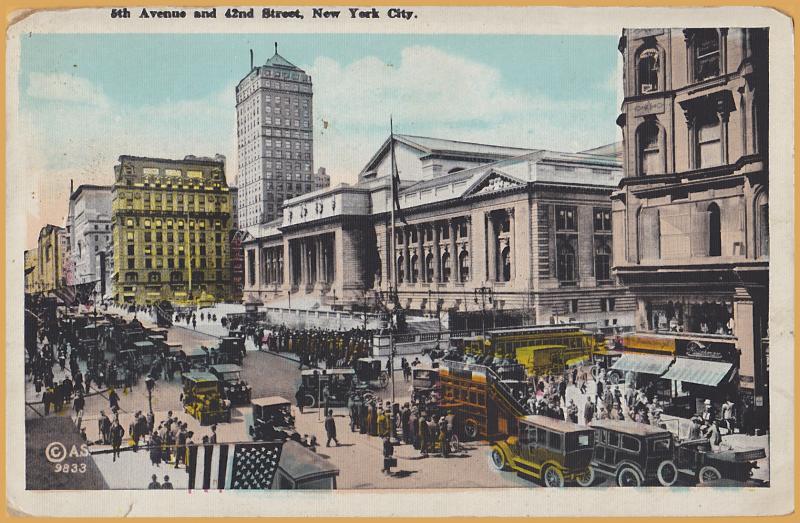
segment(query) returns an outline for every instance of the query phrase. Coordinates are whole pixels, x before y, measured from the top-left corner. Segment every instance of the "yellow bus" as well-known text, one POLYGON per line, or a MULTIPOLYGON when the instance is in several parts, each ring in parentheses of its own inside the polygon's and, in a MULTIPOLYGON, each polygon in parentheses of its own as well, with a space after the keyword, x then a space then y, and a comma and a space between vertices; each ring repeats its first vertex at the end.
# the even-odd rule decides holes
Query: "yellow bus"
POLYGON ((463 337, 464 353, 479 360, 488 356, 520 362, 529 373, 560 372, 570 365, 582 361, 588 360, 593 352, 604 346, 594 333, 581 329, 579 325, 547 325, 487 331, 485 338, 480 336, 463 337))

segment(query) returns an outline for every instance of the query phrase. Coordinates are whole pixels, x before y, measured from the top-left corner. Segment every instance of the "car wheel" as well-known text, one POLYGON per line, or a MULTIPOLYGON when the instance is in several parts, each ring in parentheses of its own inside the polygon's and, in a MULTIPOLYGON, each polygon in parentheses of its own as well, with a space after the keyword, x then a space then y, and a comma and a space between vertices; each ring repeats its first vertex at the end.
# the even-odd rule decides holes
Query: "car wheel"
POLYGON ((459 439, 457 435, 453 434, 450 439, 450 448, 452 452, 460 452, 461 448, 459 439))
POLYGON ((314 395, 310 394, 306 394, 303 398, 303 406, 306 407, 311 408, 315 407, 317 403, 317 399, 314 395))
POLYGON ((657 478, 662 486, 671 486, 678 480, 678 471, 675 463, 671 460, 665 460, 659 466, 657 472, 657 478))
POLYGON ((703 466, 698 473, 698 480, 701 484, 721 479, 722 477, 720 471, 716 467, 712 466, 703 466))
POLYGON ((559 469, 554 466, 548 466, 544 471, 542 478, 543 478, 543 482, 546 487, 553 487, 555 488, 564 486, 564 478, 563 474, 559 469))
POLYGON ((575 479, 578 485, 582 487, 588 487, 592 486, 595 480, 595 473, 593 467, 589 466, 584 473, 576 475, 575 479))
POLYGON ((638 487, 642 485, 643 479, 640 473, 633 466, 623 466, 617 474, 617 484, 621 487, 638 487))
POLYGON ((616 373, 611 373, 609 376, 609 380, 611 384, 615 385, 619 384, 619 380, 620 378, 618 374, 616 373))
POLYGON ((469 441, 474 440, 478 438, 479 430, 477 421, 471 419, 467 419, 464 424, 463 431, 465 438, 469 441))
POLYGON ((505 456, 503 452, 498 448, 493 448, 491 454, 491 462, 494 468, 499 471, 506 470, 507 464, 505 456))

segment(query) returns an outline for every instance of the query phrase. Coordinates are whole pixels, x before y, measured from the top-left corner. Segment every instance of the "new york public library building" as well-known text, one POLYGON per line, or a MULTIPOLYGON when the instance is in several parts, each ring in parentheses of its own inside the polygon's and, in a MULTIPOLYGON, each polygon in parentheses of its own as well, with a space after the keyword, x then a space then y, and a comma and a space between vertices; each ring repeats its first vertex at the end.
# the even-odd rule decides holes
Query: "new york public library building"
POLYGON ((391 139, 387 139, 358 175, 358 182, 312 192, 286 201, 280 219, 246 229, 244 302, 273 308, 314 311, 374 309, 387 299, 391 281, 392 259, 396 260, 399 301, 409 315, 438 316, 452 328, 467 324, 505 325, 576 321, 590 323, 610 332, 632 326, 636 301, 618 284, 612 273, 611 196, 622 176, 618 143, 578 154, 516 148, 395 134, 395 157, 400 180, 399 205, 394 253, 390 242, 391 182, 391 139))

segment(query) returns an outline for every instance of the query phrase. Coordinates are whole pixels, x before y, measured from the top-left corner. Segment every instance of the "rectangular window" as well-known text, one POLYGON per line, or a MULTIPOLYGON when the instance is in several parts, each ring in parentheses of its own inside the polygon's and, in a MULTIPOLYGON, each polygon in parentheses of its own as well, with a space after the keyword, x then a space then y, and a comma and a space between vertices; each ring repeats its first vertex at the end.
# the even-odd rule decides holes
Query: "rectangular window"
POLYGON ((553 450, 561 450, 563 446, 563 435, 556 433, 550 433, 549 436, 548 447, 553 450))
POLYGON ((594 208, 594 230, 597 232, 611 232, 611 210, 602 208, 594 208))
POLYGON ((721 165, 722 161, 721 152, 720 125, 719 120, 699 126, 697 136, 697 164, 699 168, 711 167, 721 165))
POLYGON ((615 298, 602 298, 600 302, 602 312, 613 312, 615 309, 615 298))
POLYGON ((576 231, 576 216, 577 212, 575 207, 556 207, 556 231, 576 231))

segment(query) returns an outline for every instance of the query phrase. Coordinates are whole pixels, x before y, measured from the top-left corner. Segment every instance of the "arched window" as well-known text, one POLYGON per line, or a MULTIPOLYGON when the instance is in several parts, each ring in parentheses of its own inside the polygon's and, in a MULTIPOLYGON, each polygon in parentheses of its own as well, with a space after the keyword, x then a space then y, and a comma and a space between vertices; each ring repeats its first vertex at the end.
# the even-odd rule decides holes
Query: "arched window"
POLYGON ((425 268, 426 266, 426 282, 433 282, 434 278, 434 257, 432 253, 429 253, 426 257, 425 268))
POLYGON ((508 282, 511 278, 511 269, 510 248, 506 247, 501 251, 502 273, 503 281, 508 282))
POLYGON ((709 245, 708 250, 709 256, 721 256, 721 219, 719 206, 715 203, 711 203, 708 208, 709 232, 709 245))
POLYGON ((411 257, 411 282, 415 284, 418 280, 419 274, 419 258, 416 254, 411 257))
POLYGON ((468 251, 463 250, 460 254, 458 259, 459 261, 460 281, 463 282, 469 281, 470 275, 470 270, 469 266, 470 264, 468 251))
POLYGON ((645 94, 657 91, 659 90, 659 82, 660 66, 659 53, 656 48, 649 48, 644 50, 640 53, 637 65, 637 69, 638 89, 640 94, 645 94))
POLYGON ((79 258, 82 257, 82 243, 79 241, 77 244, 77 249, 78 253, 77 254, 79 258))
POLYGON ((660 129, 657 123, 653 121, 647 121, 640 126, 637 130, 639 169, 639 174, 643 176, 647 175, 660 174, 664 172, 662 157, 662 152, 660 146, 660 129))
POLYGON ((397 258, 397 278, 399 284, 405 282, 405 260, 402 255, 397 258))
POLYGON ((449 252, 444 252, 441 259, 442 275, 442 282, 449 282, 451 277, 451 258, 449 252))
POLYGON ((756 233, 757 257, 765 257, 769 256, 769 220, 768 193, 765 191, 760 193, 756 199, 755 209, 756 225, 756 233))
POLYGON ((611 251, 609 247, 606 243, 599 244, 595 251, 595 276, 597 281, 607 281, 611 279, 610 273, 611 259, 611 251))
POLYGON ((557 250, 557 277, 559 281, 568 283, 576 281, 575 260, 575 252, 571 244, 567 241, 562 241, 558 243, 557 250))

